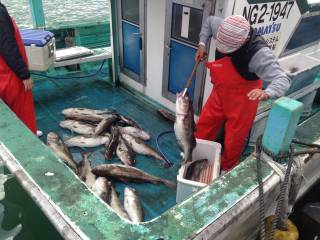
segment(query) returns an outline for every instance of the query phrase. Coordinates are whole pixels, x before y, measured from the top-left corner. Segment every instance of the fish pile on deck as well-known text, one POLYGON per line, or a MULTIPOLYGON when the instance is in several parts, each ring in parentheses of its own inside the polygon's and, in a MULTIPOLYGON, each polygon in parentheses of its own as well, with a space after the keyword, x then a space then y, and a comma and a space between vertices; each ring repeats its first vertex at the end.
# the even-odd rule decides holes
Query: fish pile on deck
POLYGON ((164 167, 168 167, 168 164, 159 153, 144 142, 151 138, 150 134, 140 128, 140 127, 134 120, 110 110, 98 110, 79 108, 71 108, 61 111, 65 118, 59 126, 81 135, 72 137, 64 141, 55 133, 52 132, 47 135, 47 144, 55 153, 58 157, 62 160, 84 181, 86 185, 121 216, 133 222, 143 222, 143 212, 139 198, 133 188, 126 187, 124 191, 124 206, 122 206, 114 185, 110 180, 119 181, 126 183, 133 182, 142 183, 163 184, 169 187, 175 187, 174 183, 149 174, 133 166, 135 162, 134 157, 134 153, 145 155, 164 162, 164 167), (92 168, 89 158, 90 154, 82 154, 83 159, 78 165, 67 147, 79 147, 83 148, 96 147, 101 145, 105 145, 105 157, 108 161, 115 155, 121 160, 122 164, 104 164, 96 166, 92 168))

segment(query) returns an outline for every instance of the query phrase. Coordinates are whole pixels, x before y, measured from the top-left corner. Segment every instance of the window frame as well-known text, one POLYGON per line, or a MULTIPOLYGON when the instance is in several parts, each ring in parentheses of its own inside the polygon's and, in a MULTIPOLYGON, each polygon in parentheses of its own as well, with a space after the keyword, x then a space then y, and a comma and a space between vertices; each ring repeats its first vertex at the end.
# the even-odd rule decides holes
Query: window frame
POLYGON ((301 16, 298 23, 296 25, 285 45, 279 57, 282 57, 290 55, 294 53, 296 53, 313 46, 317 46, 320 42, 320 36, 318 40, 314 41, 299 47, 297 47, 293 49, 287 50, 287 48, 289 44, 300 25, 303 19, 311 17, 318 16, 320 17, 320 11, 316 11, 318 12, 309 12, 301 16))

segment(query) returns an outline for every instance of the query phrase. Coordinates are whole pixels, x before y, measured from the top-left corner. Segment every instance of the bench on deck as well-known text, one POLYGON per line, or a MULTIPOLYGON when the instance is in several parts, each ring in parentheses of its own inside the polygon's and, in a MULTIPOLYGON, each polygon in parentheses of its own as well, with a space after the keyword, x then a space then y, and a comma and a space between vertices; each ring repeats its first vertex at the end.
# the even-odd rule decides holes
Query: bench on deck
MULTIPOLYGON (((98 61, 110 59, 112 58, 112 51, 111 47, 104 47, 100 48, 91 49, 93 52, 93 54, 85 56, 76 57, 65 60, 59 61, 54 61, 54 67, 61 67, 73 65, 83 63, 93 62, 98 61)), ((59 51, 65 51, 65 49, 60 49, 62 50, 56 50, 56 55, 62 56, 59 53, 59 51)))

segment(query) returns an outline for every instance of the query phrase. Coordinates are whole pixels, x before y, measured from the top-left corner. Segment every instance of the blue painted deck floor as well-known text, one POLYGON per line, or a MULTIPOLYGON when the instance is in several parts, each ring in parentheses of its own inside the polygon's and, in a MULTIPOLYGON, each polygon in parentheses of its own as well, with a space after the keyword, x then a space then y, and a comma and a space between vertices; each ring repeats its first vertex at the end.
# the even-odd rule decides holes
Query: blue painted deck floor
MULTIPOLYGON (((66 108, 75 107, 81 107, 97 109, 115 109, 120 113, 133 119, 139 123, 142 128, 150 133, 152 137, 148 144, 156 149, 156 136, 163 131, 172 130, 173 125, 158 115, 155 108, 136 97, 133 93, 121 88, 114 88, 105 81, 98 78, 70 79, 47 79, 37 81, 34 88, 34 96, 38 129, 42 130, 45 133, 41 140, 45 141, 47 133, 51 131, 57 132, 63 139, 75 135, 69 131, 60 128, 59 123, 63 118, 61 111, 66 108)), ((146 183, 144 184, 128 184, 132 187, 136 189, 141 200, 145 215, 145 220, 150 220, 160 215, 175 204, 176 191, 163 185, 154 185, 146 183)), ((160 161, 144 156, 136 155, 136 167, 156 176, 175 181, 179 166, 179 153, 174 134, 163 136, 160 142, 160 146, 167 156, 175 165, 168 169, 164 169, 160 161)), ((77 162, 81 161, 81 155, 79 151, 92 152, 91 159, 93 166, 106 163, 104 156, 104 146, 93 149, 86 149, 72 148, 71 150, 77 162)), ((123 190, 125 185, 121 183, 116 183, 117 190, 120 194, 121 199, 123 199, 123 190)), ((121 163, 116 157, 109 163, 121 163)))

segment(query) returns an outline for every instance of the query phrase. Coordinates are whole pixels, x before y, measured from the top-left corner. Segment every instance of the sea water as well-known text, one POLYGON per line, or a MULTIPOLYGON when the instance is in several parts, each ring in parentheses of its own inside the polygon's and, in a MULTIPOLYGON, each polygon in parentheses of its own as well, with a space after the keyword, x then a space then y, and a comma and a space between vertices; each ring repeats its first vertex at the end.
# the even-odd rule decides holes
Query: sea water
MULTIPOLYGON (((109 0, 43 0, 43 7, 45 16, 46 28, 58 28, 61 26, 65 27, 70 26, 74 26, 78 24, 92 24, 101 22, 109 20, 109 0)), ((18 24, 20 28, 33 28, 32 16, 28 2, 28 0, 2 0, 1 2, 5 4, 9 12, 14 18, 18 24)))

